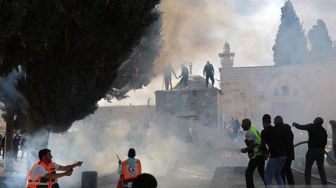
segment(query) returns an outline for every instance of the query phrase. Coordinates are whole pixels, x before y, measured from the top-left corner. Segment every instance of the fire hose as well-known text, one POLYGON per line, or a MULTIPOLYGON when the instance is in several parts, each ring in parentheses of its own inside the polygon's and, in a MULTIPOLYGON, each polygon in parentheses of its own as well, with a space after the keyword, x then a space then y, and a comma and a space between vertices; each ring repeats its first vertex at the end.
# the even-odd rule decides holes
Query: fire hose
MULTIPOLYGON (((332 157, 330 155, 327 151, 324 151, 327 156, 327 159, 331 161, 332 163, 336 164, 336 160, 332 157)), ((336 185, 336 180, 331 178, 327 178, 327 181, 328 183, 336 185)), ((307 141, 301 141, 303 142, 299 142, 294 145, 294 148, 301 145, 306 144, 309 142, 307 141)), ((294 167, 290 167, 294 170, 300 173, 304 173, 304 171, 294 167)), ((314 174, 310 175, 315 178, 319 179, 320 178, 316 175, 314 174)))

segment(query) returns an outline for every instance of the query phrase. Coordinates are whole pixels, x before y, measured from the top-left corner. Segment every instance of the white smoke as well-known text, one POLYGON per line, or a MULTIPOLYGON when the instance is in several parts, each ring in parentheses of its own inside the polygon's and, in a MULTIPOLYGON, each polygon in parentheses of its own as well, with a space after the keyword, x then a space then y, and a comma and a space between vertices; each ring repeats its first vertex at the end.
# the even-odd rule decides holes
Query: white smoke
MULTIPOLYGON (((160 114, 153 112, 148 113, 144 111, 137 114, 132 114, 131 118, 124 117, 114 118, 105 113, 106 109, 98 110, 95 114, 85 120, 76 122, 67 134, 51 134, 49 141, 49 145, 52 152, 54 161, 61 164, 72 164, 75 160, 84 160, 83 166, 75 169, 72 177, 60 178, 61 187, 77 187, 80 183, 80 176, 82 171, 98 171, 100 188, 108 184, 115 183, 116 179, 117 161, 116 153, 124 161, 127 157, 128 148, 135 148, 137 154, 136 158, 140 159, 142 163, 143 172, 150 173, 154 175, 158 180, 160 187, 171 187, 169 180, 181 180, 181 176, 196 181, 209 183, 211 179, 214 171, 217 166, 223 162, 221 158, 224 152, 223 148, 228 148, 235 151, 239 150, 238 146, 230 145, 230 143, 219 143, 217 131, 197 124, 192 124, 194 133, 194 142, 190 143, 188 139, 188 121, 180 120, 174 117, 160 114), (139 117, 135 120, 131 119, 138 115, 146 117, 139 117)), ((187 183, 182 181, 178 183, 187 183)))

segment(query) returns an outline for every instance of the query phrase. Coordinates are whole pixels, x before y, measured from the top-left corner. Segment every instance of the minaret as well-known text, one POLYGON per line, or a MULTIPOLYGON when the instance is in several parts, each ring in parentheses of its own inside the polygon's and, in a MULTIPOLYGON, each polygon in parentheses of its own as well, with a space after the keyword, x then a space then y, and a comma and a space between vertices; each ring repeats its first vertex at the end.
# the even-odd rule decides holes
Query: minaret
POLYGON ((235 55, 235 53, 231 53, 230 50, 230 46, 228 42, 226 40, 224 47, 224 51, 221 53, 219 55, 221 62, 221 66, 224 67, 233 67, 234 61, 234 59, 233 59, 235 55))

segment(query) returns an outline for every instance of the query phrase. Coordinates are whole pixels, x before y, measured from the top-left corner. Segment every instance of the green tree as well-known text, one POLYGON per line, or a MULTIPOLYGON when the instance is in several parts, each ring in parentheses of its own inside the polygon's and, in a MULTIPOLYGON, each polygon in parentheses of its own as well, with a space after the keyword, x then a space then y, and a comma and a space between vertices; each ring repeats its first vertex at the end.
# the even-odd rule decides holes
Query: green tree
POLYGON ((276 37, 275 43, 272 49, 274 53, 273 58, 276 65, 280 65, 301 64, 308 63, 308 59, 307 40, 305 36, 304 31, 300 22, 299 18, 296 14, 292 3, 289 0, 285 2, 285 5, 281 9, 282 14, 281 17, 281 23, 278 30, 276 37))
POLYGON ((308 33, 308 37, 311 45, 311 54, 314 61, 314 63, 326 63, 330 62, 333 58, 334 51, 333 47, 333 43, 329 35, 327 27, 324 21, 320 19, 317 22, 308 33))
POLYGON ((32 134, 43 128, 56 132, 65 132, 75 120, 80 120, 97 109, 97 101, 104 97, 116 77, 118 68, 127 60, 133 49, 139 42, 150 26, 158 18, 158 12, 155 7, 161 0, 50 0, 46 1, 36 0, 0 0, 0 76, 7 76, 14 68, 21 67, 23 74, 15 87, 25 101, 21 107, 27 116, 28 126, 28 133, 32 134))

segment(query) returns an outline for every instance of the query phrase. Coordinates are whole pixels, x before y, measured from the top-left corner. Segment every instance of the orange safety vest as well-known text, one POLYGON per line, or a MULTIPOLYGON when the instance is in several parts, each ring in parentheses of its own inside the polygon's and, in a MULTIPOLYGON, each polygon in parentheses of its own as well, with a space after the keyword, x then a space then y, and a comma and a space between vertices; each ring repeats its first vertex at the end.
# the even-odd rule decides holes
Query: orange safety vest
POLYGON ((122 162, 122 169, 123 179, 126 181, 134 179, 139 175, 141 174, 141 165, 140 161, 136 159, 136 163, 135 165, 130 163, 126 160, 122 162))
POLYGON ((57 180, 58 179, 48 179, 40 176, 36 179, 32 179, 32 171, 39 165, 40 165, 46 169, 50 174, 56 174, 56 169, 54 168, 54 164, 56 163, 49 163, 49 165, 48 165, 41 161, 39 161, 34 164, 27 177, 27 188, 59 188, 59 186, 57 180))

